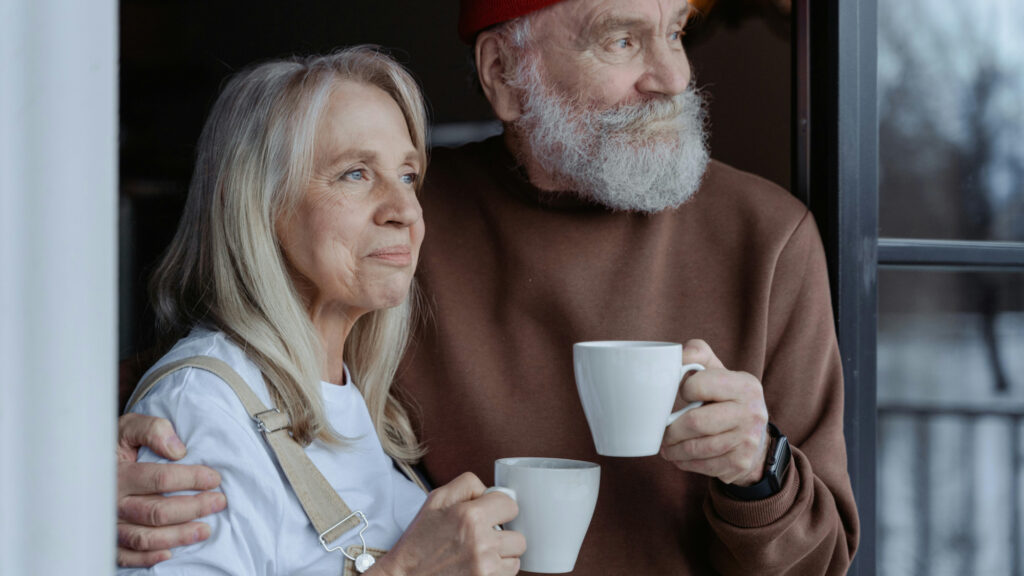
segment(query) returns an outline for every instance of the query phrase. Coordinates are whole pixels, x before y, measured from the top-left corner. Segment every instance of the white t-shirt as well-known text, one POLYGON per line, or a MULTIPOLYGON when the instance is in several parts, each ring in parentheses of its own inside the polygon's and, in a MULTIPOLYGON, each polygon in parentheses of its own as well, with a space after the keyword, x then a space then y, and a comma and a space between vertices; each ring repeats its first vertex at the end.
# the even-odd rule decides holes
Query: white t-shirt
MULTIPOLYGON (((172 558, 147 570, 120 568, 117 574, 320 574, 336 576, 342 573, 344 557, 339 551, 328 553, 319 544, 318 537, 267 444, 230 386, 206 370, 185 367, 165 377, 131 411, 169 418, 189 452, 179 463, 207 465, 219 472, 228 508, 201 520, 210 524, 211 535, 208 540, 172 550, 172 558)), ((352 511, 362 510, 370 523, 364 534, 368 548, 391 549, 425 501, 425 494, 393 466, 391 459, 384 453, 359 390, 350 383, 343 385, 320 383, 330 427, 349 440, 341 447, 330 447, 316 440, 305 451, 352 511)), ((258 368, 224 333, 196 327, 151 369, 195 354, 219 358, 235 369, 267 407, 273 406, 258 368)), ((358 530, 353 530, 336 543, 346 547, 359 543, 358 530)), ((167 462, 144 449, 138 459, 142 462, 167 462)))

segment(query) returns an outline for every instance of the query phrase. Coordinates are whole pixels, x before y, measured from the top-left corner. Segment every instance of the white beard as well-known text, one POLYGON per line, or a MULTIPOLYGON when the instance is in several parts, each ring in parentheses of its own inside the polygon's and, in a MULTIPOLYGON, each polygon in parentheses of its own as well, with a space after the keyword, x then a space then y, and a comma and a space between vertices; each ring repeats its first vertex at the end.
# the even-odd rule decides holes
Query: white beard
POLYGON ((553 180, 555 187, 616 210, 650 213, 677 207, 688 200, 698 189, 709 160, 703 100, 693 87, 674 97, 665 97, 603 110, 588 110, 574 100, 559 95, 542 82, 536 55, 524 55, 513 84, 523 93, 523 114, 511 125, 521 139, 521 152, 526 154, 553 180))

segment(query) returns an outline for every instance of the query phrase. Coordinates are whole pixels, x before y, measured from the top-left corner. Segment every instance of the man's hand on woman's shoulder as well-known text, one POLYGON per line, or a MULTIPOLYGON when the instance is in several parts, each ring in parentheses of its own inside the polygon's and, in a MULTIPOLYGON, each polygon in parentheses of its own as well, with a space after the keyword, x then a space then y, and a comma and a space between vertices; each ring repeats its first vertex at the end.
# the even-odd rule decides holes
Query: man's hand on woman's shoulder
POLYGON ((169 460, 180 460, 187 451, 167 419, 129 413, 120 418, 117 450, 118 472, 117 486, 118 538, 117 561, 120 566, 150 566, 170 558, 172 548, 197 542, 209 538, 209 526, 194 520, 224 509, 227 501, 222 493, 209 491, 220 485, 219 473, 209 467, 162 463, 137 463, 138 449, 145 446, 158 455, 169 460), (165 497, 166 493, 198 489, 196 495, 165 497))

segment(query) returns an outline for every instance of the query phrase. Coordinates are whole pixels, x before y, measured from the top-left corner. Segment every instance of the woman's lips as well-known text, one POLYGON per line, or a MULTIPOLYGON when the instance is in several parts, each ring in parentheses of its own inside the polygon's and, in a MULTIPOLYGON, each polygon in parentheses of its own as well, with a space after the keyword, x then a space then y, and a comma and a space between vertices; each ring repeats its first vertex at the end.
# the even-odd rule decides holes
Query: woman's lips
POLYGON ((399 246, 391 246, 375 250, 369 254, 369 257, 375 259, 391 264, 405 266, 411 264, 412 260, 411 249, 407 246, 397 245, 399 246))

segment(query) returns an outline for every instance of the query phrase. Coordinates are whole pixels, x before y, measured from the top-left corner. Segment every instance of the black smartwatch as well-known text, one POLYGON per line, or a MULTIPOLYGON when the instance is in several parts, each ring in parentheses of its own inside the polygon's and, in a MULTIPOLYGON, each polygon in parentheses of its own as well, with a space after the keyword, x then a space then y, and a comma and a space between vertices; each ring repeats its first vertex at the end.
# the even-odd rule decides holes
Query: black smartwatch
POLYGON ((720 483, 724 492, 734 499, 745 501, 751 501, 765 499, 777 493, 781 490, 791 459, 791 452, 788 440, 775 425, 769 423, 767 428, 769 447, 762 480, 755 484, 746 487, 720 483))

